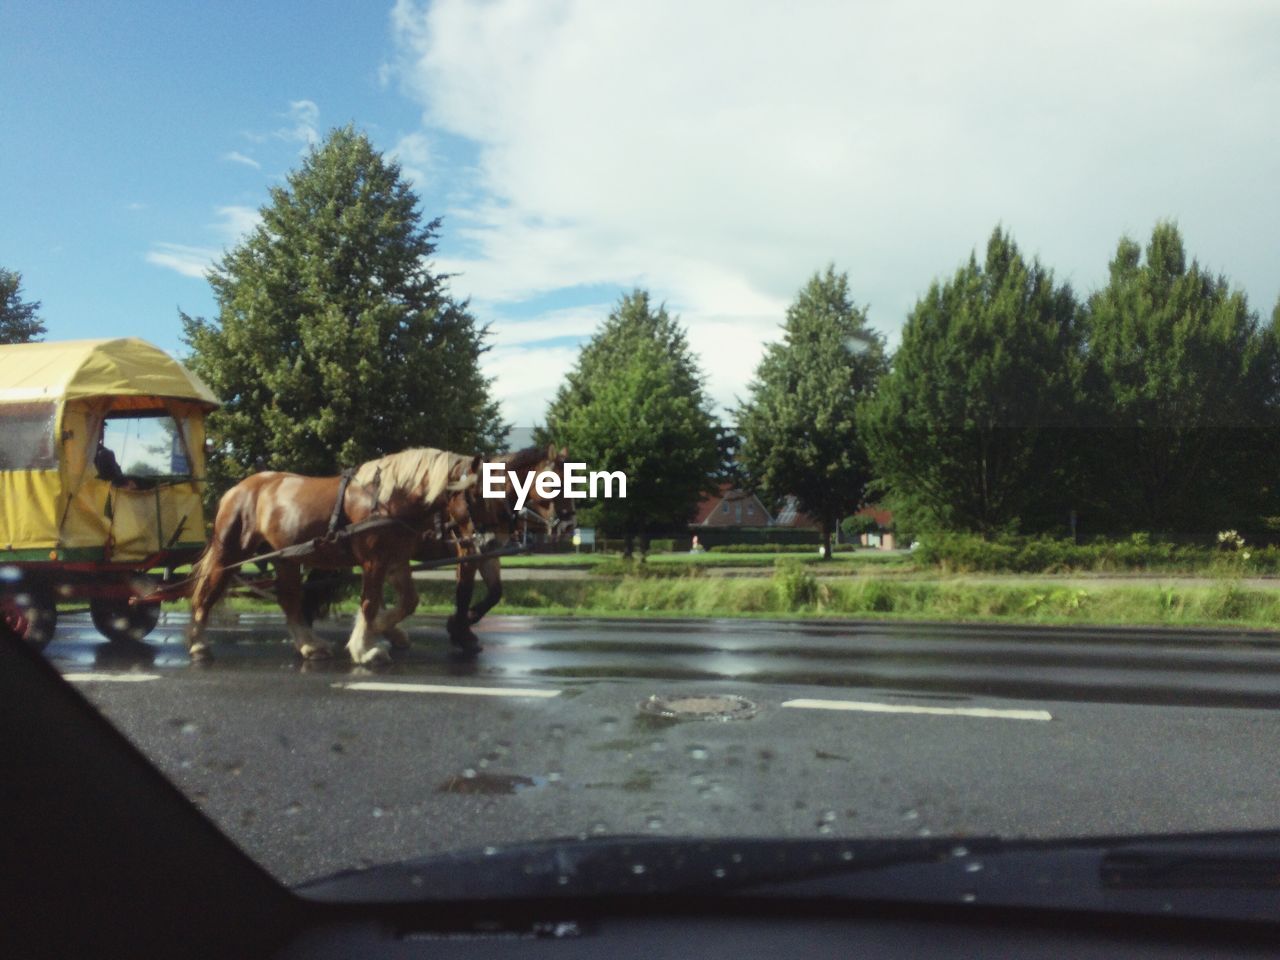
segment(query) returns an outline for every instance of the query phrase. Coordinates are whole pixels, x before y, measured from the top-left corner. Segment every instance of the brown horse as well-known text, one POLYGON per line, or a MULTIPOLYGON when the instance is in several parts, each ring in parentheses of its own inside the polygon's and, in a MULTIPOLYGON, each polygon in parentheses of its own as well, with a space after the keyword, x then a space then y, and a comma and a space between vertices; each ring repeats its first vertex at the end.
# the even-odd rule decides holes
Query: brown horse
POLYGON ((278 472, 257 473, 230 490, 221 498, 209 547, 196 565, 188 643, 192 659, 208 658, 210 650, 204 638, 209 612, 229 584, 230 567, 264 552, 319 540, 316 550, 299 559, 275 558, 277 599, 285 613, 291 639, 305 659, 331 657, 331 646, 313 634, 304 609, 301 567, 349 570, 357 564, 362 570, 361 603, 348 644, 349 653, 358 664, 389 659, 386 644, 373 641, 379 634, 401 635, 396 626, 414 607, 405 600, 415 597, 408 565, 424 533, 440 514, 451 509, 463 511, 477 483, 481 459, 429 448, 407 450, 363 464, 355 473, 342 496, 340 513, 352 525, 377 516, 395 521, 336 540, 327 539, 342 483, 341 477, 317 478, 278 472), (389 579, 401 599, 394 610, 381 612, 383 585, 389 579))
MULTIPOLYGON (((503 492, 500 498, 485 497, 480 487, 468 490, 465 497, 452 499, 438 528, 428 531, 420 543, 414 559, 427 560, 456 556, 475 556, 501 549, 516 537, 523 538, 524 531, 545 532, 555 539, 569 532, 575 524, 574 501, 564 495, 564 465, 568 450, 551 445, 546 448, 530 447, 491 461, 505 466, 502 481, 494 485, 503 492), (549 498, 539 495, 535 484, 526 484, 529 474, 553 473, 561 478, 558 495, 549 498), (522 511, 515 510, 518 496, 513 478, 529 491, 522 511)), ((471 629, 501 598, 502 590, 499 558, 458 565, 454 615, 449 616, 447 627, 451 642, 465 651, 479 650, 479 640, 471 629), (471 603, 477 571, 486 585, 486 597, 473 607, 471 603)), ((408 644, 407 636, 390 635, 393 645, 408 644)), ((416 593, 407 600, 401 595, 400 604, 416 608, 416 593)))

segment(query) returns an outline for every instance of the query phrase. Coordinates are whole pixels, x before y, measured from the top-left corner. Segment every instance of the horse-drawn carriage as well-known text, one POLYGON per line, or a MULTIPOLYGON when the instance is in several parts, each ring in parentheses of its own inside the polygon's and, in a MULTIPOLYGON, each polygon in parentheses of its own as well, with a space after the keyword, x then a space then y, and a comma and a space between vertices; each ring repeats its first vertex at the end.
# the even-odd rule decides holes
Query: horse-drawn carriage
POLYGON ((0 612, 18 633, 39 646, 47 643, 55 631, 58 604, 87 601, 96 628, 112 641, 137 640, 149 633, 158 620, 159 606, 129 602, 199 555, 206 543, 201 491, 204 475, 204 416, 219 403, 205 383, 157 347, 134 337, 0 346, 0 612))
MULTIPOLYGON (((303 657, 329 656, 330 646, 310 631, 316 603, 308 603, 301 570, 332 570, 341 577, 358 565, 364 574, 361 601, 348 650, 362 663, 385 658, 388 647, 409 642, 397 624, 417 606, 409 560, 424 566, 459 564, 456 612, 447 625, 451 641, 462 649, 479 649, 471 628, 500 597, 498 560, 513 535, 530 523, 551 532, 570 529, 574 509, 567 499, 532 493, 523 507, 506 479, 499 499, 482 499, 477 492, 481 458, 422 447, 383 457, 341 477, 313 478, 271 471, 249 477, 222 497, 207 550, 202 502, 205 415, 219 403, 204 383, 160 349, 133 338, 0 346, 0 612, 18 633, 39 646, 52 639, 59 603, 87 600, 95 627, 112 641, 140 640, 158 623, 160 601, 192 596, 193 622, 187 635, 193 659, 209 655, 204 636, 210 610, 247 565, 271 564, 272 574, 256 588, 273 589, 285 613, 290 635, 303 657), (383 581, 392 584, 399 598, 394 609, 381 612, 383 581), (484 600, 472 607, 472 586, 478 571, 489 589, 484 600), (197 561, 191 578, 174 580, 174 568, 197 561)), ((527 449, 501 458, 506 478, 563 471, 565 451, 527 449)))

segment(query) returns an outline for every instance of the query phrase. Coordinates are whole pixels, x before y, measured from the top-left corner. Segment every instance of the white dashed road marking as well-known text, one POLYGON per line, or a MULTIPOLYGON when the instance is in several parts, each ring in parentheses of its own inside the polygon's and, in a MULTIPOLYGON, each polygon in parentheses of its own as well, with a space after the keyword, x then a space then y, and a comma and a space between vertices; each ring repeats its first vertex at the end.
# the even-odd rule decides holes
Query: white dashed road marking
POLYGON ((360 691, 371 691, 480 696, 539 698, 545 699, 559 696, 562 691, 537 688, 506 688, 425 684, 373 681, 332 684, 334 687, 360 691))
POLYGON ((156 674, 131 673, 117 674, 90 672, 76 672, 63 674, 64 679, 71 682, 140 682, 157 680, 161 677, 156 674))
POLYGON ((871 702, 813 699, 795 699, 781 703, 782 707, 805 709, 865 712, 874 713, 936 715, 1038 721, 1050 721, 1054 718, 1049 712, 1041 710, 1002 709, 974 707, 936 707, 888 704, 871 702))

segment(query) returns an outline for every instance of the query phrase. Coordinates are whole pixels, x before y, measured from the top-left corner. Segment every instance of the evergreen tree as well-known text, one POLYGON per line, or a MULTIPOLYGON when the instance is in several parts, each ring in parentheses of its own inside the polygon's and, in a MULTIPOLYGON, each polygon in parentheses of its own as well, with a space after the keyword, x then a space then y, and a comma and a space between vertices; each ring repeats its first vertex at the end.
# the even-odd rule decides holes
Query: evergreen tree
POLYGON ((1261 513, 1273 510, 1278 466, 1275 443, 1280 376, 1276 334, 1280 311, 1266 325, 1249 309, 1245 293, 1231 290, 1225 277, 1213 277, 1194 261, 1189 264, 1177 226, 1164 221, 1154 228, 1144 261, 1138 243, 1123 237, 1110 264, 1109 284, 1090 298, 1085 322, 1089 349, 1086 383, 1092 429, 1089 434, 1092 524, 1110 533, 1134 529, 1153 532, 1212 533, 1221 529, 1255 526, 1261 513))
POLYGON ((787 310, 782 342, 768 345, 749 389, 749 399, 736 411, 741 442, 739 456, 746 475, 774 502, 795 494, 802 509, 821 521, 825 556, 831 556, 831 536, 842 519, 862 505, 870 475, 866 453, 856 422, 856 409, 870 394, 886 366, 883 338, 868 327, 865 309, 855 307, 850 299, 847 275, 829 266, 825 272, 814 274, 787 310))
POLYGON ((349 127, 334 130, 272 194, 256 230, 214 266, 209 276, 220 310, 214 322, 182 315, 191 364, 226 405, 210 417, 210 432, 218 448, 209 468, 215 489, 222 489, 259 465, 321 475, 407 447, 428 445, 463 451, 495 449, 506 432, 479 366, 486 334, 463 303, 451 298, 443 278, 429 267, 440 220, 423 223, 417 198, 395 164, 384 159, 364 135, 349 127))
POLYGON ((14 344, 35 341, 42 338, 46 330, 37 313, 41 305, 39 301, 24 302, 21 289, 22 278, 20 273, 0 268, 0 344, 14 344))
POLYGON ((622 297, 601 328, 582 349, 577 362, 549 406, 546 427, 539 432, 540 443, 550 440, 567 446, 572 460, 585 462, 590 470, 623 471, 627 478, 627 498, 600 499, 580 512, 581 522, 600 526, 610 535, 625 539, 627 557, 632 554, 636 538, 685 527, 702 495, 712 489, 711 477, 720 464, 719 430, 697 366, 679 322, 663 306, 653 307, 647 292, 638 289, 622 297))
POLYGON ((1055 286, 1051 271, 1023 259, 1011 237, 997 227, 990 238, 983 265, 974 256, 946 282, 933 284, 908 317, 890 374, 881 381, 876 396, 861 411, 860 422, 879 487, 887 494, 899 524, 913 530, 946 529, 990 535, 1020 529, 1036 531, 1065 528, 1074 488, 1073 441, 1080 361, 1075 300, 1069 286, 1055 286))

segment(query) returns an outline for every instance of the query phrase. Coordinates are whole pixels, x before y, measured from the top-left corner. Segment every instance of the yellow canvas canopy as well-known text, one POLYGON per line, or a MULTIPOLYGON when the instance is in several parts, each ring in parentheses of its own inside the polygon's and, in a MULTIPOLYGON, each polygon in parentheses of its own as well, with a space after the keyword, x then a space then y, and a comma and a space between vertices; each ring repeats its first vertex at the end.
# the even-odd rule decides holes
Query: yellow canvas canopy
POLYGON ((39 400, 70 400, 94 397, 134 397, 183 399, 201 402, 211 408, 219 405, 218 400, 202 381, 160 349, 137 337, 102 340, 81 340, 0 346, 0 403, 39 400))
POLYGON ((162 556, 188 554, 204 545, 204 528, 200 489, 204 476, 204 415, 219 403, 203 381, 160 349, 136 337, 0 346, 0 562, 80 562, 137 563, 162 556), (116 478, 100 476, 94 460, 109 425, 149 422, 166 424, 160 456, 163 467, 144 477, 130 477, 127 462, 116 478))

